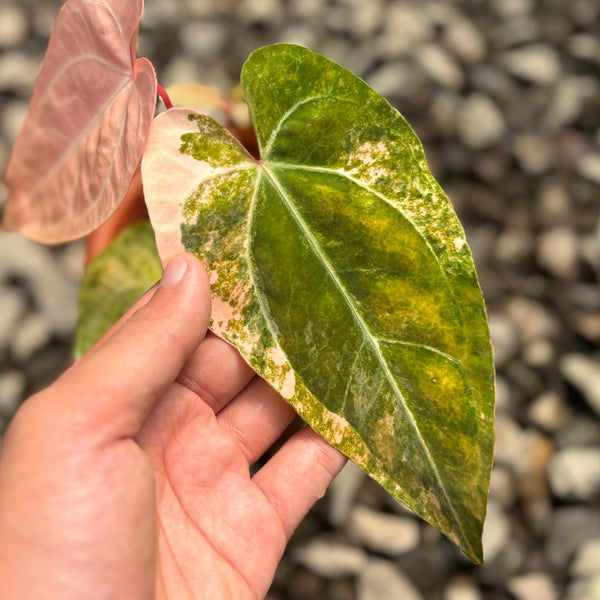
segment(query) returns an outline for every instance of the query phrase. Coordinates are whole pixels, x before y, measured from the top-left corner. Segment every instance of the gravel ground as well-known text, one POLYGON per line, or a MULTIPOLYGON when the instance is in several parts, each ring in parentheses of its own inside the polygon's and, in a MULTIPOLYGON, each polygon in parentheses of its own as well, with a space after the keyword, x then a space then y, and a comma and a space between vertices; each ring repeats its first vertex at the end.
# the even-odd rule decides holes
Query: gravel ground
MULTIPOLYGON (((452 2, 373 0, 147 0, 139 53, 151 57, 163 85, 195 79, 227 91, 237 82, 240 66, 252 49, 275 41, 299 42, 333 59, 363 77, 405 115, 423 141, 434 173, 455 204, 473 250, 489 314, 497 366, 497 444, 484 539, 485 565, 473 568, 435 530, 416 519, 350 464, 297 530, 273 583, 269 600, 600 600, 600 289, 600 0, 456 0, 452 2)), ((80 242, 50 249, 0 231, 0 432, 25 396, 48 383, 69 363, 83 253, 80 242)), ((23 117, 46 39, 60 3, 53 0, 0 0, 0 172, 23 117)), ((1 189, 0 207, 7 194, 1 189)))

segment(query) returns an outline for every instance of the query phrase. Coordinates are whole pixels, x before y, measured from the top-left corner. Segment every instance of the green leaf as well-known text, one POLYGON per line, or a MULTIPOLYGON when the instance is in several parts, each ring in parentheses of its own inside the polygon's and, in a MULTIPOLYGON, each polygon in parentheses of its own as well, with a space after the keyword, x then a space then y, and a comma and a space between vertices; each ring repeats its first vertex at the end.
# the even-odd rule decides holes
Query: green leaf
POLYGON ((132 225, 122 233, 101 253, 90 262, 83 279, 79 299, 79 321, 76 335, 75 350, 76 356, 81 356, 95 344, 102 336, 128 309, 135 301, 161 277, 162 270, 155 243, 153 229, 148 221, 141 221, 132 225))
POLYGON ((421 144, 400 114, 356 76, 325 58, 298 46, 276 45, 253 52, 242 70, 242 82, 260 147, 261 161, 255 161, 225 130, 206 116, 181 109, 166 112, 154 121, 142 168, 146 196, 162 260, 182 247, 204 259, 213 285, 213 330, 238 347, 248 362, 286 398, 309 424, 415 512, 442 531, 476 563, 482 560, 481 538, 493 452, 494 374, 487 321, 471 255, 455 212, 428 169, 421 144))

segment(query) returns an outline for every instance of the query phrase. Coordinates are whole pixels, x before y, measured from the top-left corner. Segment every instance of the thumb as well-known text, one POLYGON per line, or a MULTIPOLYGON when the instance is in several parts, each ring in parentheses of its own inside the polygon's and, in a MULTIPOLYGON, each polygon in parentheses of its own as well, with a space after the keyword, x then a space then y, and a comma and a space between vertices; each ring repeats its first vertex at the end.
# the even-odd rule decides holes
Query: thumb
POLYGON ((187 360, 205 337, 210 317, 210 288, 205 270, 199 260, 190 254, 175 256, 168 264, 155 292, 149 301, 135 311, 92 352, 81 358, 52 386, 54 394, 68 414, 76 413, 78 423, 82 422, 91 427, 104 427, 108 425, 112 435, 119 437, 134 437, 157 401, 174 382, 187 360))

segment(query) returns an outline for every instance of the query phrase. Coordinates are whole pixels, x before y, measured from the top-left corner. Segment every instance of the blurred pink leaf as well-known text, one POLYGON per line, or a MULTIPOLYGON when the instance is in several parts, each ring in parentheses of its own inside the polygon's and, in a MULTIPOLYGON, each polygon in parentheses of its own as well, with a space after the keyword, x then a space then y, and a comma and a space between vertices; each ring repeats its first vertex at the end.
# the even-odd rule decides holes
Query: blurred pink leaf
POLYGON ((146 58, 136 59, 137 33, 143 8, 143 0, 69 0, 58 15, 34 91, 26 120, 14 147, 4 178, 10 192, 4 215, 4 226, 43 243, 60 243, 89 233, 107 219, 124 197, 141 158, 155 110, 157 82, 153 67, 146 58))

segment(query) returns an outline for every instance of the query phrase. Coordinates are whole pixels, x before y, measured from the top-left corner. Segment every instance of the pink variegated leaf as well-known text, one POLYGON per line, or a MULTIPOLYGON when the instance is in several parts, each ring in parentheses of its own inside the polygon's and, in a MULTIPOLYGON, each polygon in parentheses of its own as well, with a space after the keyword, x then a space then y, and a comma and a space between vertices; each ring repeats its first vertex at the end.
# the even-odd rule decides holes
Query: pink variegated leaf
POLYGON ((35 88, 26 120, 14 147, 5 177, 10 193, 4 216, 4 226, 43 243, 59 243, 85 235, 99 226, 117 207, 126 193, 143 152, 156 104, 156 78, 153 67, 146 58, 136 59, 137 34, 143 8, 143 0, 69 0, 58 15, 35 88))

